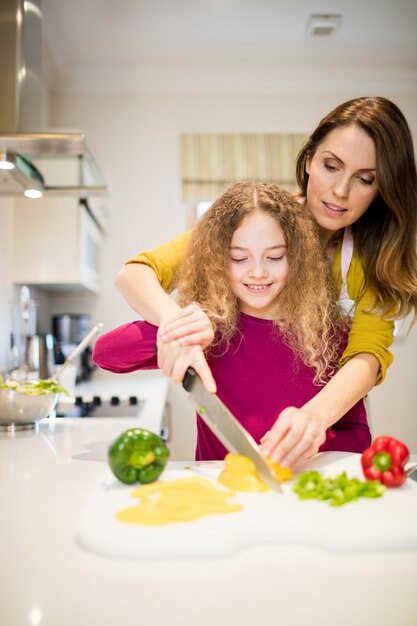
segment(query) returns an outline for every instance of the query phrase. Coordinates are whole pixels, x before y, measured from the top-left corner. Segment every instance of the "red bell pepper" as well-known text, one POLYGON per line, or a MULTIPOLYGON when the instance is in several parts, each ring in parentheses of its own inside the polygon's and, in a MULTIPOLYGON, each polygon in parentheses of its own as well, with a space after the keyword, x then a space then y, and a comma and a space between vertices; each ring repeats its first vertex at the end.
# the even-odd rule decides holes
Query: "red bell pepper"
POLYGON ((409 454, 409 450, 404 444, 392 437, 386 436, 379 436, 374 441, 371 446, 364 451, 361 458, 362 467, 365 477, 369 480, 377 480, 389 487, 397 487, 402 485, 405 481, 407 477, 403 466, 408 462, 409 454))

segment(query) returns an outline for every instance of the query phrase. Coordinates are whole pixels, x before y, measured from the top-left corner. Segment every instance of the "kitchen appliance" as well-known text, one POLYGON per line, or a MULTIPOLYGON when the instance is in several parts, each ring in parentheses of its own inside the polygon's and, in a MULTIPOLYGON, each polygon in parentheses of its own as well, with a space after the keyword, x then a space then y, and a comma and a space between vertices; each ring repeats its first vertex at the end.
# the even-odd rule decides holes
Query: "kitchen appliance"
POLYGON ((16 380, 27 380, 39 378, 43 379, 53 377, 56 368, 55 349, 55 340, 52 334, 36 335, 37 325, 37 310, 38 302, 31 299, 30 291, 27 286, 21 286, 19 293, 19 297, 11 302, 12 328, 9 370, 11 371, 10 377, 16 380))
POLYGON ((249 457, 253 462, 257 472, 267 486, 278 492, 282 492, 282 488, 265 459, 260 453, 255 441, 223 403, 217 395, 207 391, 198 375, 192 368, 188 368, 182 383, 185 390, 189 393, 189 397, 197 412, 210 429, 229 451, 249 457))
POLYGON ((91 393, 79 395, 77 389, 74 390, 75 395, 71 398, 61 397, 57 407, 57 417, 107 417, 111 418, 118 417, 139 417, 144 407, 145 401, 137 395, 115 395, 105 396, 91 393))
MULTIPOLYGON (((87 336, 90 329, 90 316, 86 314, 66 314, 53 315, 52 320, 53 335, 55 338, 55 361, 57 365, 62 364, 80 342, 87 336)), ((92 373, 96 368, 92 360, 92 349, 88 345, 80 354, 75 361, 76 372, 75 379, 77 383, 91 379, 92 373)))
POLYGON ((1 0, 0 6, 0 82, 2 87, 0 93, 0 195, 24 194, 28 197, 39 198, 42 194, 62 191, 85 197, 107 191, 99 169, 89 146, 86 134, 79 130, 71 132, 40 132, 43 112, 43 95, 45 84, 42 73, 43 48, 42 35, 43 21, 41 0, 1 0))
POLYGON ((24 365, 21 372, 27 375, 19 377, 45 379, 53 377, 56 369, 55 348, 55 339, 51 333, 40 335, 34 335, 26 337, 25 348, 25 356, 24 365))
POLYGON ((38 302, 32 299, 29 288, 24 285, 20 289, 18 297, 11 302, 12 331, 11 337, 9 369, 14 380, 24 380, 34 379, 39 377, 46 378, 50 376, 53 369, 54 360, 53 349, 53 338, 49 335, 40 336, 36 334, 37 326, 37 310, 38 302))
POLYGON ((11 311, 12 327, 10 351, 10 365, 11 369, 17 369, 23 365, 27 357, 28 344, 28 338, 32 337, 36 333, 37 317, 36 308, 37 310, 37 302, 31 299, 30 291, 27 286, 22 286, 19 292, 19 296, 11 301, 11 311))

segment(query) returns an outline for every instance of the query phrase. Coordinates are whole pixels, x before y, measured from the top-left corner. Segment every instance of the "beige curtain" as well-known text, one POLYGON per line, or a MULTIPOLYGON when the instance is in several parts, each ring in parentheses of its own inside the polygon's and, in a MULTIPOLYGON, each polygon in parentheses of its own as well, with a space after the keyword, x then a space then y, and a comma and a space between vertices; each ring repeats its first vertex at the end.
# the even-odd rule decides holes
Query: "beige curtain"
POLYGON ((295 164, 297 155, 306 137, 301 134, 181 134, 182 192, 183 201, 190 203, 217 198, 227 186, 241 180, 258 180, 278 183, 292 191, 296 191, 295 172, 295 164))

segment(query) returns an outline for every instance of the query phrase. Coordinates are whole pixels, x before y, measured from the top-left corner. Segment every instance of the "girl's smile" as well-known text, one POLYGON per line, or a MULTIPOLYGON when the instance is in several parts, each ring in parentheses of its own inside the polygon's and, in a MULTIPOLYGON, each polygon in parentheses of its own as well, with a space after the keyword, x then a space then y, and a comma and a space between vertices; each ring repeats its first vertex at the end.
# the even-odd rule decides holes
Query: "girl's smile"
POLYGON ((255 291, 262 292, 269 288, 272 284, 273 283, 268 283, 270 284, 258 285, 250 284, 246 284, 246 285, 251 291, 255 291))
POLYGON ((233 234, 230 251, 229 275, 231 283, 231 289, 239 301, 240 310, 249 315, 266 319, 273 319, 273 313, 276 309, 277 299, 286 283, 288 272, 288 264, 286 252, 286 243, 282 230, 275 219, 263 211, 255 211, 245 218, 233 234))

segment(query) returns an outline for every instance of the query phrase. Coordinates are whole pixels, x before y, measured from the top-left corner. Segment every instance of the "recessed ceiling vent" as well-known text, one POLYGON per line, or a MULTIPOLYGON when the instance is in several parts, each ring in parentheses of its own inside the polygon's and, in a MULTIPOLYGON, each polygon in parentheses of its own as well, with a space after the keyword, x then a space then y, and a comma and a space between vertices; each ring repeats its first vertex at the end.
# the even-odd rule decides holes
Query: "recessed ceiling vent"
POLYGON ((308 34, 315 37, 329 36, 334 34, 337 30, 340 25, 342 17, 340 14, 312 14, 308 22, 307 29, 308 34))

